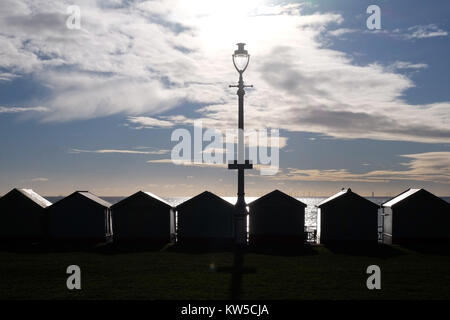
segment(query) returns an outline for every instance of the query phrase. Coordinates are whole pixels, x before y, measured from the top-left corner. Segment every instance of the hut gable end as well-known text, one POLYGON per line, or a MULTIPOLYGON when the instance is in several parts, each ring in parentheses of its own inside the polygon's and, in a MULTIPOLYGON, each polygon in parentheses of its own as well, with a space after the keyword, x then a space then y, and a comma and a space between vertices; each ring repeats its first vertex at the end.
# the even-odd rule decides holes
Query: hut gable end
POLYGON ((448 205, 449 203, 424 189, 412 189, 410 188, 393 198, 389 200, 382 204, 383 207, 389 208, 400 207, 415 199, 420 198, 424 198, 431 199, 434 201, 440 202, 448 205))
POLYGON ((379 208, 379 205, 355 193, 349 188, 348 189, 344 189, 339 192, 336 194, 326 199, 317 205, 318 208, 325 208, 329 206, 338 205, 339 203, 348 202, 358 202, 370 207, 377 208, 379 208))
POLYGON ((227 206, 234 209, 234 205, 218 196, 208 191, 205 191, 200 194, 182 203, 176 207, 177 210, 182 209, 186 207, 194 206, 198 202, 206 201, 211 202, 217 202, 218 204, 227 206))
POLYGON ((136 202, 140 202, 156 207, 161 207, 169 209, 172 209, 172 206, 167 202, 161 198, 149 192, 138 191, 130 196, 118 202, 112 206, 112 209, 116 209, 136 202))
POLYGON ((249 207, 264 205, 268 203, 270 204, 275 203, 279 204, 280 206, 284 206, 288 205, 293 206, 297 206, 305 208, 307 205, 293 197, 292 197, 285 193, 279 190, 275 190, 255 200, 249 204, 249 207))
POLYGON ((15 199, 20 198, 29 201, 30 204, 40 206, 38 207, 45 208, 51 205, 51 202, 41 196, 35 192, 31 189, 21 189, 15 188, 2 197, 0 200, 6 201, 10 199, 15 199))

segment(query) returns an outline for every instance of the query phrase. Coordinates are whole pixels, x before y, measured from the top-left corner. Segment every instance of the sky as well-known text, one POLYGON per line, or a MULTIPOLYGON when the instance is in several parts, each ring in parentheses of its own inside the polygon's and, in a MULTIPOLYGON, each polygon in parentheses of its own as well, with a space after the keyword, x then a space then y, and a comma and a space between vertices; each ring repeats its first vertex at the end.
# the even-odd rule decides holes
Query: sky
POLYGON ((226 130, 237 127, 237 90, 227 87, 239 80, 230 58, 238 42, 244 42, 251 58, 243 80, 254 87, 245 90, 245 126, 249 129, 278 129, 280 136, 278 174, 261 176, 259 169, 246 171, 246 196, 259 196, 276 189, 298 196, 328 196, 346 186, 363 195, 393 196, 411 187, 422 187, 440 196, 450 196, 450 45, 449 32, 450 2, 438 0, 423 1, 409 0, 372 1, 328 0, 317 1, 211 0, 174 1, 92 0, 2 0, 0 17, 0 195, 15 187, 25 187, 47 196, 67 195, 75 190, 89 190, 101 196, 126 196, 138 190, 150 191, 161 196, 191 196, 206 190, 225 196, 236 195, 236 173, 219 164, 187 163, 176 165, 171 160, 171 152, 178 142, 171 139, 174 130, 183 128, 194 134, 194 121, 201 121, 204 129, 226 130), (366 21, 372 15, 366 11, 370 5, 379 5, 381 29, 368 29, 366 21), (80 7, 80 28, 67 28, 71 5, 80 7))

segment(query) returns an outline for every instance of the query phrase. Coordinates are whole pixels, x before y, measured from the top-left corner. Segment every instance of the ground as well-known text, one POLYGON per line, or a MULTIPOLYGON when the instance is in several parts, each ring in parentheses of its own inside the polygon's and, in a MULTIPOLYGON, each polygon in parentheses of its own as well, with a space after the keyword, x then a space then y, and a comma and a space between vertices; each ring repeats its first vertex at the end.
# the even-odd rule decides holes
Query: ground
POLYGON ((241 279, 232 273, 235 254, 230 251, 205 252, 172 248, 161 251, 144 250, 140 251, 96 250, 72 252, 44 252, 12 250, 0 252, 0 299, 225 299, 239 297, 245 299, 450 299, 450 254, 425 251, 402 247, 382 247, 372 250, 348 250, 316 246, 302 251, 297 250, 249 252, 242 254, 244 271, 241 279), (80 266, 82 274, 82 290, 69 291, 66 286, 66 267, 74 264, 80 266), (370 265, 378 265, 381 269, 381 290, 368 290, 366 286, 366 268, 370 265))

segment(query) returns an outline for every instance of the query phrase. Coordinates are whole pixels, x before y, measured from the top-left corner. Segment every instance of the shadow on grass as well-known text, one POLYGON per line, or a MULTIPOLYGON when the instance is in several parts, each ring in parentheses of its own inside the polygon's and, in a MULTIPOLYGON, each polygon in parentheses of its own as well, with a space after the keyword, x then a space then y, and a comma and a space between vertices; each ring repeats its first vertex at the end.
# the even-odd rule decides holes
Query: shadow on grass
POLYGON ((226 252, 234 252, 234 246, 229 244, 215 243, 192 244, 190 243, 180 244, 182 243, 176 243, 166 249, 168 251, 184 253, 197 254, 211 253, 226 252))
POLYGON ((2 242, 0 245, 0 251, 14 253, 28 253, 26 254, 49 253, 48 249, 46 245, 42 243, 37 243, 15 242, 2 242))
POLYGON ((314 255, 318 254, 313 245, 307 244, 298 244, 294 245, 284 244, 278 244, 274 243, 272 244, 256 245, 252 245, 248 248, 248 252, 251 253, 262 254, 266 255, 279 256, 299 256, 314 255))
POLYGON ((244 255, 248 252, 246 248, 239 247, 235 247, 234 252, 233 265, 230 267, 219 267, 216 272, 227 273, 231 274, 231 279, 229 291, 230 291, 229 296, 230 300, 237 300, 241 298, 242 286, 242 280, 244 274, 255 273, 257 272, 257 268, 253 267, 244 267, 244 255))
POLYGON ((0 251, 15 253, 34 254, 62 253, 67 252, 101 252, 106 250, 110 250, 109 247, 111 247, 111 242, 96 243, 88 242, 69 242, 63 241, 59 242, 53 241, 43 241, 45 242, 33 243, 2 243, 0 246, 0 251))
POLYGON ((174 244, 165 242, 143 241, 127 241, 125 242, 114 242, 110 244, 103 246, 98 246, 92 250, 98 253, 109 254, 139 253, 140 252, 151 252, 166 251, 174 244))
POLYGON ((408 250, 410 250, 420 254, 438 255, 449 256, 450 256, 450 244, 448 243, 428 243, 424 242, 426 243, 416 243, 400 244, 400 246, 408 250))
POLYGON ((82 252, 99 253, 109 249, 112 245, 112 241, 97 243, 78 241, 62 241, 58 242, 53 242, 43 243, 44 250, 54 253, 77 252, 82 252))
MULTIPOLYGON (((74 252, 87 252, 105 254, 118 254, 144 252, 155 252, 162 251, 195 254, 213 253, 226 252, 235 253, 237 248, 233 245, 228 243, 217 243, 213 242, 197 243, 169 243, 145 241, 133 242, 108 242, 98 243, 74 241, 70 242, 66 241, 54 242, 30 243, 0 243, 0 251, 19 253, 29 253, 36 254, 74 252)), ((313 255, 317 254, 313 246, 307 244, 301 245, 277 244, 263 244, 265 245, 250 246, 246 248, 239 248, 242 254, 250 253, 261 254, 276 256, 296 256, 313 255)))
POLYGON ((331 244, 326 244, 323 246, 333 253, 338 254, 343 254, 355 256, 362 256, 375 257, 385 259, 398 256, 404 254, 401 250, 393 246, 382 244, 369 244, 363 245, 352 243, 335 243, 331 244))

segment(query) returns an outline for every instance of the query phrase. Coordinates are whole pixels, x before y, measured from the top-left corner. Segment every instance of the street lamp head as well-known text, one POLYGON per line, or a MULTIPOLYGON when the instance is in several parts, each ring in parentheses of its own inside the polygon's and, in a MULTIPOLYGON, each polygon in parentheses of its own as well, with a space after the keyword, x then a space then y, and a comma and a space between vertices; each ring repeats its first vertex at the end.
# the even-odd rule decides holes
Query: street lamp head
POLYGON ((233 57, 233 63, 237 71, 241 74, 245 71, 247 67, 249 62, 250 56, 247 51, 247 50, 244 49, 245 43, 239 43, 237 44, 238 48, 234 53, 232 57, 233 57))

